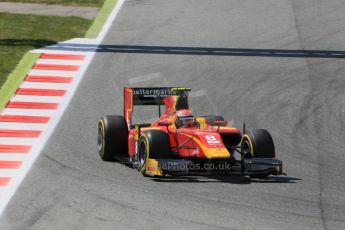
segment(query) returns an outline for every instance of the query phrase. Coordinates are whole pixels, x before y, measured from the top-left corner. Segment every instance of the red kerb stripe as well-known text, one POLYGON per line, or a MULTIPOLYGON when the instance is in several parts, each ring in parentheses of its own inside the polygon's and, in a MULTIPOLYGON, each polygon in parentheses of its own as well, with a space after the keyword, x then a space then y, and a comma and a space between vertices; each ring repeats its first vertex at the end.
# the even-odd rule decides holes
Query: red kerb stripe
POLYGON ((43 96, 64 96, 64 95, 66 92, 66 90, 62 90, 48 89, 44 89, 26 88, 18 88, 15 94, 20 95, 26 95, 43 96))
POLYGON ((79 70, 79 66, 75 65, 70 65, 52 64, 34 64, 32 68, 32 69, 41 70, 47 70, 64 71, 77 71, 79 70))
POLYGON ((22 165, 22 161, 0 161, 0 169, 17 169, 22 165))
POLYGON ((24 80, 28 82, 40 82, 57 83, 71 83, 73 79, 72 77, 68 77, 50 76, 26 76, 24 80))
POLYGON ((32 116, 14 115, 0 115, 0 122, 10 122, 27 123, 48 123, 50 119, 50 117, 38 116, 32 116))
POLYGON ((0 137, 7 137, 24 138, 38 138, 40 136, 41 132, 42 131, 30 130, 12 130, 0 129, 0 137))
POLYGON ((3 187, 8 185, 11 179, 10 177, 0 177, 0 187, 3 187))
POLYGON ((45 53, 40 55, 40 59, 51 59, 68 60, 84 60, 86 56, 84 55, 67 54, 47 54, 45 53))
POLYGON ((31 150, 31 146, 25 145, 8 145, 0 144, 0 153, 27 153, 31 150))
POLYGON ((14 101, 10 101, 6 106, 6 108, 10 108, 27 109, 46 109, 53 110, 57 109, 57 108, 59 104, 57 103, 51 103, 33 102, 26 102, 14 101))

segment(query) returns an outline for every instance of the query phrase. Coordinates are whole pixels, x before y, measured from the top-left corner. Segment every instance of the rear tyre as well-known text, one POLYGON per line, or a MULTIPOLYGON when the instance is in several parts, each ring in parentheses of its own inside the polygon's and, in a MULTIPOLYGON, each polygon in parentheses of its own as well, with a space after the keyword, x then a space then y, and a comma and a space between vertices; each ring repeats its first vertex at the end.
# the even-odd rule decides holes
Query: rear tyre
POLYGON ((102 160, 107 161, 115 161, 123 154, 128 154, 128 129, 127 124, 123 116, 104 116, 99 120, 98 127, 98 142, 97 146, 99 154, 102 160))
MULTIPOLYGON (((275 149, 272 137, 268 131, 264 129, 257 129, 252 132, 248 131, 243 135, 241 142, 242 156, 242 160, 246 159, 257 158, 275 158, 275 149)), ((270 173, 269 173, 263 172, 265 173, 259 173, 251 174, 250 177, 255 178, 262 178, 266 177, 270 175, 270 173)))
POLYGON ((200 116, 204 118, 205 118, 208 124, 210 125, 214 125, 214 122, 217 121, 224 121, 224 118, 222 116, 218 115, 206 115, 204 116, 200 116))

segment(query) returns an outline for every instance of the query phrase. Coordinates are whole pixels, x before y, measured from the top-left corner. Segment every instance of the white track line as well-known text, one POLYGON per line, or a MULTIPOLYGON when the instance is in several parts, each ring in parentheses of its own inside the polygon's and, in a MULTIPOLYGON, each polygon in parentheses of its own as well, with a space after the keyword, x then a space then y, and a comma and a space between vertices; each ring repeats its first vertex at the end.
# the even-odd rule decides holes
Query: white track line
POLYGON ((118 0, 115 7, 112 11, 107 20, 103 26, 102 30, 101 30, 96 39, 98 42, 98 44, 100 44, 104 38, 106 34, 110 28, 112 24, 120 10, 125 1, 126 0, 118 0))

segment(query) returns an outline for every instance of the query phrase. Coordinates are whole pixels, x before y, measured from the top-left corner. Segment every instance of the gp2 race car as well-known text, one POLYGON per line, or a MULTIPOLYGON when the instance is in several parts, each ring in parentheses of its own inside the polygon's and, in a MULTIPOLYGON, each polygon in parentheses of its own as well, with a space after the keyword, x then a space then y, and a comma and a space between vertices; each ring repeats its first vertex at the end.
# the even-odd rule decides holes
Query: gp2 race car
POLYGON ((98 125, 98 152, 103 161, 121 161, 136 168, 145 176, 158 177, 168 175, 178 175, 231 173, 235 172, 252 177, 262 178, 271 175, 278 175, 283 174, 282 167, 282 161, 276 159, 274 143, 269 132, 263 128, 252 131, 246 131, 244 125, 242 133, 238 128, 228 127, 226 121, 220 115, 194 116, 188 106, 188 92, 192 89, 175 87, 143 88, 133 88, 125 87, 124 92, 124 116, 105 116, 100 119, 98 125), (158 105, 159 119, 152 123, 132 124, 133 105, 158 105), (165 112, 161 115, 161 105, 165 105, 165 112))

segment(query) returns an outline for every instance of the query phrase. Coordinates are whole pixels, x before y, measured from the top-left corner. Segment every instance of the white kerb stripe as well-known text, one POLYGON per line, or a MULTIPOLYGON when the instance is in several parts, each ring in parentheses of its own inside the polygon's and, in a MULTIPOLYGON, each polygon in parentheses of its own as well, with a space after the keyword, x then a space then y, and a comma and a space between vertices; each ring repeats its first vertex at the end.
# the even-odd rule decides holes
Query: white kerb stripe
MULTIPOLYGON (((18 138, 0 137, 0 144, 7 145, 5 144, 14 145, 32 145, 36 143, 39 139, 40 138, 18 138)), ((1 153, 0 155, 2 155, 1 153)))
MULTIPOLYGON (((18 175, 18 169, 0 169, 0 177, 14 177, 18 175)), ((26 159, 28 157, 22 156, 22 160, 18 160, 21 161, 22 161, 26 159)), ((2 160, 15 160, 16 162, 16 159, 9 159, 11 158, 7 159, 6 158, 2 160)), ((0 187, 2 189, 6 187, 0 187)), ((19 157, 18 155, 17 157, 19 157)), ((1 194, 0 196, 1 198, 1 194)))
POLYGON ((35 123, 26 123, 8 122, 0 122, 0 129, 7 129, 24 130, 36 130, 40 131, 44 130, 47 126, 47 124, 35 123))
POLYGON ((77 73, 76 71, 62 71, 44 70, 30 70, 28 74, 28 75, 35 76, 54 76, 71 77, 75 77, 77 73))
POLYGON ((56 112, 55 110, 39 109, 21 109, 9 108, 5 108, 7 109, 3 110, 2 115, 18 115, 35 116, 41 116, 52 117, 56 112))
POLYGON ((63 97, 49 96, 39 96, 21 95, 14 95, 16 96, 12 97, 11 101, 15 101, 30 102, 34 102, 51 103, 60 103, 63 101, 63 97))
POLYGON ((12 153, 1 153, 0 156, 0 160, 3 161, 23 161, 30 157, 29 154, 29 153, 18 154, 12 153))
POLYGON ((40 64, 50 64, 67 65, 76 65, 78 66, 82 64, 83 60, 68 60, 52 59, 40 59, 35 63, 40 64))
POLYGON ((68 90, 70 88, 70 84, 58 83, 52 83, 34 82, 30 82, 24 81, 20 86, 20 88, 27 88, 42 89, 46 89, 63 90, 68 90))

